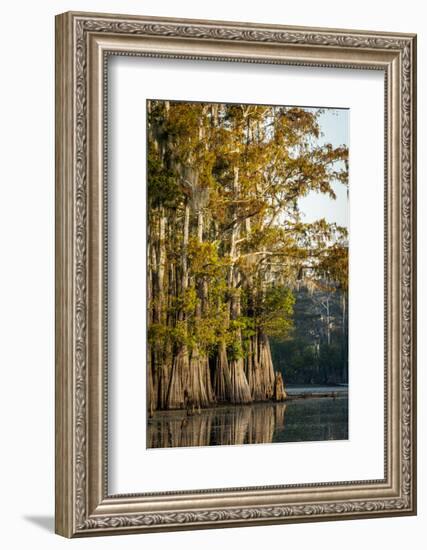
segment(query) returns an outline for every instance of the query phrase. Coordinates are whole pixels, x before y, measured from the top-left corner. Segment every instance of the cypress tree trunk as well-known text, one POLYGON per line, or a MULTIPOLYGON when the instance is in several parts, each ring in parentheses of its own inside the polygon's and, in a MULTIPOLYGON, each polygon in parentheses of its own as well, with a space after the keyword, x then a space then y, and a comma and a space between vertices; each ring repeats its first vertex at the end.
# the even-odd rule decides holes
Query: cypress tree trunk
POLYGON ((156 379, 157 397, 158 409, 168 409, 168 396, 170 384, 171 376, 171 368, 168 368, 164 365, 160 365, 156 367, 156 379))
MULTIPOLYGON (((166 405, 168 409, 183 408, 186 404, 188 392, 187 388, 189 371, 189 357, 187 343, 184 341, 179 344, 174 356, 167 395, 166 405)), ((189 236, 190 208, 187 201, 184 209, 183 232, 182 266, 181 287, 182 296, 186 293, 188 286, 188 250, 189 236)), ((179 321, 181 322, 184 334, 186 336, 187 321, 185 312, 181 309, 179 313, 179 321)))
MULTIPOLYGON (((165 289, 166 247, 165 249, 166 231, 166 216, 163 208, 159 208, 158 233, 158 237, 156 245, 156 253, 157 265, 155 283, 154 323, 164 326, 166 321, 165 308, 166 304, 165 289)), ((167 353, 167 347, 164 341, 161 340, 154 343, 154 360, 156 368, 157 398, 157 407, 164 408, 171 368, 170 359, 170 354, 167 353)))
POLYGON ((265 399, 271 399, 273 395, 275 377, 269 341, 268 337, 260 329, 258 332, 258 352, 260 376, 260 387, 265 399))
MULTIPOLYGON (((155 371, 154 350, 149 340, 147 346, 146 358, 147 364, 147 409, 151 417, 158 405, 157 394, 157 387, 155 383, 155 371)), ((153 319, 153 270, 151 259, 151 232, 150 223, 149 221, 147 231, 147 318, 148 326, 151 326, 153 319)))
MULTIPOLYGON (((194 406, 198 408, 204 408, 209 406, 214 402, 214 397, 210 378, 209 363, 209 357, 201 350, 196 342, 192 350, 189 368, 189 379, 188 388, 189 398, 194 406)), ((195 325, 201 320, 203 304, 208 299, 205 295, 206 287, 201 280, 195 282, 197 293, 197 301, 195 311, 195 325)), ((200 208, 197 214, 197 241, 199 245, 203 242, 203 210, 200 208)), ((194 193, 198 192, 196 187, 194 193)))
POLYGON ((185 345, 181 345, 173 359, 171 374, 167 395, 166 404, 166 409, 177 409, 182 408, 186 405, 185 382, 188 378, 189 360, 187 346, 185 345))
POLYGON ((274 400, 279 402, 285 400, 287 396, 285 389, 281 372, 276 372, 275 382, 274 387, 274 400))
POLYGON ((252 398, 255 401, 262 401, 266 399, 266 394, 263 386, 258 354, 258 339, 257 333, 250 337, 248 342, 249 352, 246 363, 246 372, 252 398))
MULTIPOLYGON (((236 328, 234 333, 235 351, 234 355, 231 359, 229 364, 230 368, 231 388, 231 403, 248 403, 252 401, 251 393, 244 370, 244 363, 243 358, 239 354, 242 349, 242 343, 241 328, 236 328)), ((240 290, 239 286, 240 278, 236 265, 237 255, 237 247, 236 242, 238 238, 239 230, 239 222, 235 221, 232 227, 230 256, 231 260, 230 276, 229 280, 231 291, 230 320, 235 321, 240 317, 240 290)), ((239 170, 237 166, 234 169, 234 193, 236 198, 238 197, 239 181, 239 170)))
POLYGON ((225 342, 221 341, 218 347, 214 377, 214 389, 217 402, 227 402, 231 400, 231 380, 228 362, 225 342))
MULTIPOLYGON (((233 357, 230 361, 231 394, 230 402, 238 404, 249 403, 252 401, 251 393, 244 370, 244 363, 242 357, 233 357)), ((241 333, 240 329, 236 329, 236 338, 241 340, 241 333)))

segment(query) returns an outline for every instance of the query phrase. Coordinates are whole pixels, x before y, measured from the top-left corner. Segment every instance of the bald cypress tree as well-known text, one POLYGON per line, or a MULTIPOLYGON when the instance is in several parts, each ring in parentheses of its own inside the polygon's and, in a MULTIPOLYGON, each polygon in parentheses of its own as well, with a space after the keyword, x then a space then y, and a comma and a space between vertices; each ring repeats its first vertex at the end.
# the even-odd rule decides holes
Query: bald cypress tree
POLYGON ((215 402, 245 403, 283 397, 283 381, 275 372, 270 347, 270 337, 286 337, 292 329, 293 290, 303 270, 315 278, 318 271, 328 269, 332 277, 338 277, 340 256, 331 252, 334 246, 338 251, 346 237, 345 230, 324 222, 302 223, 298 200, 313 191, 334 197, 333 182, 347 183, 347 148, 319 144, 319 110, 266 106, 149 101, 147 110, 148 124, 148 220, 147 265, 148 348, 147 359, 149 410, 210 407, 215 402))

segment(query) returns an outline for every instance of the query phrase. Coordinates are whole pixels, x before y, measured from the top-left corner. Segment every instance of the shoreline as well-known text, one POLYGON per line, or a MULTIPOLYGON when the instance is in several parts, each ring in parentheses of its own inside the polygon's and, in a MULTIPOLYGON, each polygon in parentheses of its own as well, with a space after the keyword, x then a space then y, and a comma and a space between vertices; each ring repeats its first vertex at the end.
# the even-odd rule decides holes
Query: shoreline
POLYGON ((206 412, 222 409, 261 406, 269 404, 274 405, 286 405, 288 401, 293 401, 317 399, 333 399, 348 398, 348 388, 342 388, 344 389, 329 391, 315 391, 292 393, 287 393, 286 399, 282 401, 276 401, 271 399, 260 401, 254 401, 250 403, 228 403, 224 402, 213 404, 212 406, 198 409, 198 408, 191 412, 185 408, 171 409, 163 409, 155 410, 151 417, 148 410, 148 415, 147 419, 148 421, 156 415, 160 415, 163 416, 169 413, 187 413, 187 416, 192 416, 202 414, 206 412))

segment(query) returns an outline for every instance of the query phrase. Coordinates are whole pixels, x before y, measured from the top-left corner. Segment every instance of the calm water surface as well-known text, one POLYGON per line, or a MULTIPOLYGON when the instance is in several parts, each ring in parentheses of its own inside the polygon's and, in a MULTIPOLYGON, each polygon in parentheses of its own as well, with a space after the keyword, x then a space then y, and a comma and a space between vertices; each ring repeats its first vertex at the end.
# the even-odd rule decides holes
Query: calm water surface
POLYGON ((310 398, 291 400, 284 403, 262 403, 240 406, 223 406, 204 410, 189 417, 186 411, 157 411, 152 418, 148 419, 147 434, 147 448, 206 446, 309 441, 340 440, 348 439, 348 399, 347 394, 333 398, 310 398))

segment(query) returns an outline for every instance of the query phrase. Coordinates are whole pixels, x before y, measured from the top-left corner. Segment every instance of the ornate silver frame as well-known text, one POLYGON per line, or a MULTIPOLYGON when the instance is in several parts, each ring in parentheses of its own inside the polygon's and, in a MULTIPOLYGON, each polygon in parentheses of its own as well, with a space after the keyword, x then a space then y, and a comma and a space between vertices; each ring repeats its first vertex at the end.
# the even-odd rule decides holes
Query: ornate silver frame
POLYGON ((56 513, 56 532, 66 537, 310 521, 407 515, 416 514, 416 344, 415 321, 416 315, 415 120, 416 98, 416 35, 277 26, 69 12, 56 17, 56 513), (106 325, 105 252, 106 59, 108 55, 133 55, 178 57, 193 59, 295 64, 303 66, 361 68, 385 71, 386 252, 386 317, 385 479, 354 482, 148 494, 108 495, 106 473, 106 325))

